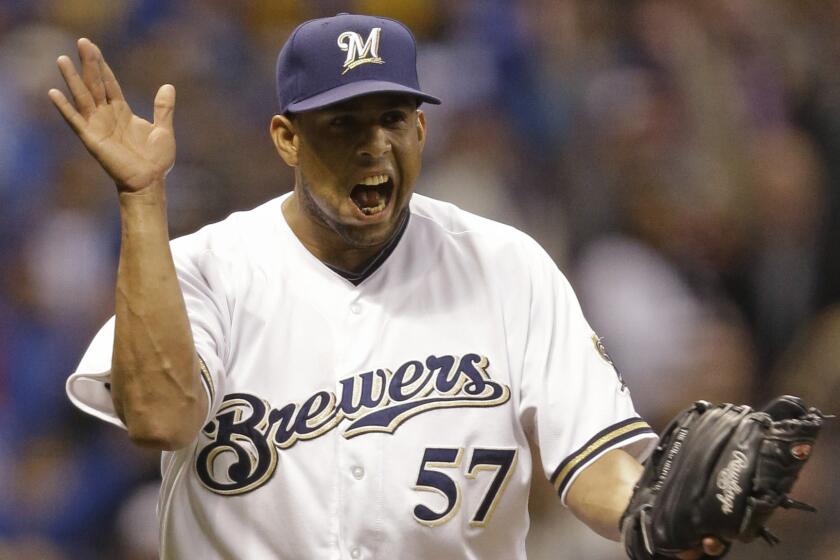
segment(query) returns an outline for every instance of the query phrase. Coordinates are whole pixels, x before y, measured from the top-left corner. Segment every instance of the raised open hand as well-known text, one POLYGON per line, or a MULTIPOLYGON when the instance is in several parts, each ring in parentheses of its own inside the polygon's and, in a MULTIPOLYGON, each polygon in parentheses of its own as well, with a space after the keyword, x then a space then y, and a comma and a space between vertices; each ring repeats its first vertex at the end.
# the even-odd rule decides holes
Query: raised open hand
POLYGON ((81 77, 70 58, 63 55, 57 59, 57 64, 73 98, 75 107, 60 90, 50 89, 48 95, 70 126, 77 134, 87 149, 114 180, 120 192, 139 192, 157 185, 162 185, 164 176, 173 166, 175 158, 175 141, 172 121, 175 102, 175 88, 171 85, 162 85, 156 95, 154 103, 154 122, 152 123, 133 114, 111 69, 105 61, 99 48, 88 39, 82 38, 77 43, 81 67, 81 77))

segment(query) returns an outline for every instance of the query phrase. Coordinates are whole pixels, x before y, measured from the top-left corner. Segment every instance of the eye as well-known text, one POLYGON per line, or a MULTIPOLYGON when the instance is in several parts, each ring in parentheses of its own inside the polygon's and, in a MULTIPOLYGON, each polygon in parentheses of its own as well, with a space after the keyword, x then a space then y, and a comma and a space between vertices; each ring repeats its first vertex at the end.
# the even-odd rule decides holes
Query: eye
POLYGON ((403 125, 407 123, 408 118, 407 114, 403 111, 399 110, 393 110, 385 113, 382 118, 383 123, 387 126, 399 126, 403 125))
POLYGON ((329 123, 330 126, 336 128, 345 128, 351 126, 353 123, 353 118, 349 115, 337 115, 330 120, 329 123))

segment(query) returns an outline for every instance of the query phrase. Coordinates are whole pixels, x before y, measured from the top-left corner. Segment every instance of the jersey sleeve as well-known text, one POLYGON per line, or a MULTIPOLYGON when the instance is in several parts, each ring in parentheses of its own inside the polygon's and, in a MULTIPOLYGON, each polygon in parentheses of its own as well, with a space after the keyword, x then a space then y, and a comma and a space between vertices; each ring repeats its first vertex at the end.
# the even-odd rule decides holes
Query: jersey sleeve
POLYGON ((544 473, 554 486, 564 505, 568 488, 579 474, 607 451, 622 447, 640 460, 646 457, 656 443, 656 435, 650 427, 635 411, 628 389, 610 360, 602 342, 585 319, 577 299, 569 283, 548 256, 540 249, 531 270, 527 328, 521 383, 520 412, 525 427, 539 446, 544 473))
MULTIPOLYGON (((199 359, 201 379, 208 398, 207 422, 214 416, 224 394, 225 365, 227 358, 227 348, 229 317, 220 274, 209 252, 193 251, 176 241, 172 245, 176 271, 186 305, 196 351, 199 359)), ((126 427, 116 414, 110 393, 110 373, 114 339, 115 318, 111 317, 99 331, 86 350, 75 372, 70 375, 66 384, 66 392, 72 403, 82 411, 121 427, 126 427)))

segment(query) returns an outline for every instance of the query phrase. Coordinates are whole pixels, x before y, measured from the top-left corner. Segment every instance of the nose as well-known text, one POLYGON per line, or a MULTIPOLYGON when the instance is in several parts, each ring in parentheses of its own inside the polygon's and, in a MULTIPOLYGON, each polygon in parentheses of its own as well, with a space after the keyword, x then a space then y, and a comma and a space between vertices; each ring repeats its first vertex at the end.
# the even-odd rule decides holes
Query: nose
POLYGON ((367 158, 374 159, 380 158, 391 151, 391 144, 389 139, 387 133, 382 126, 374 125, 365 130, 363 139, 359 146, 358 152, 360 156, 367 158))

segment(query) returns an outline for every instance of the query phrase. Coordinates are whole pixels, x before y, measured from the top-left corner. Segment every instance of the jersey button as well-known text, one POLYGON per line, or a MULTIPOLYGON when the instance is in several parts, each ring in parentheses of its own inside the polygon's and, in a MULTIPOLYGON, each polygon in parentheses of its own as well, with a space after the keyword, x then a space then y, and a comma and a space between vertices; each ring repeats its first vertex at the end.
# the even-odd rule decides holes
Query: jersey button
POLYGON ((359 466, 356 466, 352 468, 352 473, 353 477, 357 480, 361 480, 364 476, 365 472, 363 467, 359 466))
POLYGON ((350 307, 350 310, 352 313, 357 315, 361 313, 361 308, 360 304, 356 303, 352 303, 350 307))
POLYGON ((351 557, 355 559, 357 559, 361 557, 361 551, 358 547, 354 547, 351 551, 351 557))

